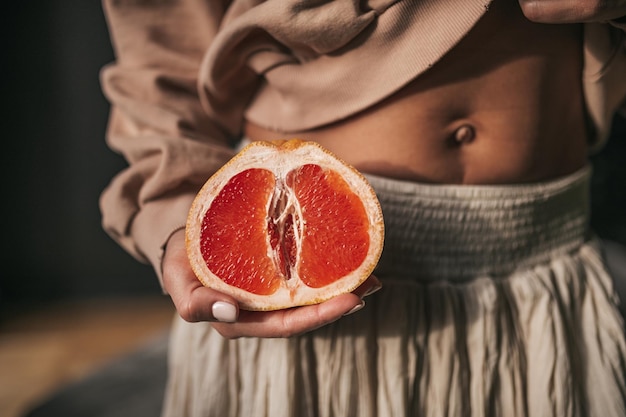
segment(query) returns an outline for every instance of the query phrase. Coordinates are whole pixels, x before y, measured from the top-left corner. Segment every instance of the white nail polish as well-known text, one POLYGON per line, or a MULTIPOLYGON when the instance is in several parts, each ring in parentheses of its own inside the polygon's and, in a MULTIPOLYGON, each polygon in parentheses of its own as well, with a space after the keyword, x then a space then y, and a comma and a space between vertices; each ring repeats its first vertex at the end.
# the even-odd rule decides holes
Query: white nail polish
POLYGON ((235 306, 227 302, 222 301, 218 301, 213 304, 212 309, 212 313, 214 317, 217 321, 223 322, 234 323, 237 319, 237 310, 235 306))
POLYGON ((373 294, 381 289, 382 289, 382 284, 379 283, 369 288, 363 295, 363 297, 366 297, 373 294))
POLYGON ((350 310, 343 315, 346 316, 354 313, 358 311, 364 307, 365 305, 365 301, 361 299, 361 303, 356 305, 350 310))

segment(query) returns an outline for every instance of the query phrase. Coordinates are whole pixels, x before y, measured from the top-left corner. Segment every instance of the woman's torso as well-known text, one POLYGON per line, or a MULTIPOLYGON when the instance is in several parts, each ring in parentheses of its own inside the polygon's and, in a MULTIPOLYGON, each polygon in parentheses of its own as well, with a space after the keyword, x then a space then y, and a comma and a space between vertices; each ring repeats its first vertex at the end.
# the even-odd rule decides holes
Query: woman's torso
MULTIPOLYGON (((319 142, 362 171, 391 177, 436 183, 478 184, 532 182, 555 177, 572 172, 584 165, 587 153, 587 130, 581 81, 582 65, 582 33, 580 25, 549 25, 532 23, 523 16, 516 1, 495 1, 489 10, 464 39, 434 66, 394 95, 367 110, 338 123, 288 135, 319 142)), ((272 131, 249 122, 246 126, 246 135, 253 140, 284 138, 284 133, 272 131)))

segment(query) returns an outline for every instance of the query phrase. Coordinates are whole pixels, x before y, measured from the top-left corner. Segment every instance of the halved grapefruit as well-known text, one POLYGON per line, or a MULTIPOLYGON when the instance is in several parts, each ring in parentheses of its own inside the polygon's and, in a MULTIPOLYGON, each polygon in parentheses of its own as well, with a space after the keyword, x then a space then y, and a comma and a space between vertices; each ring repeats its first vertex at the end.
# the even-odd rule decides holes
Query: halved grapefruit
POLYGON ((240 307, 249 310, 273 310, 318 303, 340 294, 354 290, 371 274, 382 252, 384 230, 382 212, 374 191, 360 173, 316 143, 293 139, 288 141, 252 142, 208 180, 195 198, 189 213, 186 229, 186 246, 191 266, 202 284, 232 296, 240 302, 240 307))

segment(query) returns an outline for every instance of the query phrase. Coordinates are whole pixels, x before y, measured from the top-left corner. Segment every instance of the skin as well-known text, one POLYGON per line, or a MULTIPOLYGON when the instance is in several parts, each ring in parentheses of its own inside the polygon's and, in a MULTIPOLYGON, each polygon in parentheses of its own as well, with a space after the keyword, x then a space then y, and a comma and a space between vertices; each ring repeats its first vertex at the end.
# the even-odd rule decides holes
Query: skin
POLYGON ((190 267, 186 253, 184 231, 178 231, 169 239, 163 262, 163 284, 170 295, 180 316, 188 322, 213 321, 213 327, 226 338, 251 337, 289 337, 310 331, 337 320, 353 309, 362 305, 362 297, 368 292, 381 287, 377 277, 371 276, 353 293, 341 295, 321 304, 268 312, 254 312, 237 309, 238 315, 235 323, 221 323, 216 321, 211 308, 215 302, 222 301, 237 306, 236 301, 229 296, 205 287, 197 279, 190 267))
POLYGON ((603 21, 615 19, 623 19, 626 14, 626 1, 622 0, 592 0, 582 1, 560 0, 520 0, 519 3, 524 15, 530 20, 535 22, 552 23, 565 23, 586 22, 603 21))
MULTIPOLYGON (((585 122, 584 104, 581 86, 582 56, 582 29, 576 22, 602 21, 626 15, 626 0, 557 0, 509 1, 495 0, 487 14, 458 45, 428 71, 388 99, 370 109, 343 121, 311 131, 290 133, 290 137, 317 141, 362 171, 398 178, 434 183, 477 184, 513 183, 540 181, 574 172, 586 163, 589 127, 585 122)), ((218 332, 227 338, 250 337, 287 337, 310 331, 337 320, 362 304, 362 296, 380 288, 380 282, 372 275, 354 294, 344 294, 322 304, 272 312, 251 312, 238 310, 234 323, 216 322, 211 307, 217 300, 237 305, 230 297, 202 286, 191 270, 185 253, 184 232, 180 230, 169 239, 163 262, 164 285, 182 318, 190 322, 211 321, 218 332)), ((247 122, 245 129, 247 136, 254 140, 284 139, 285 135, 247 122)))

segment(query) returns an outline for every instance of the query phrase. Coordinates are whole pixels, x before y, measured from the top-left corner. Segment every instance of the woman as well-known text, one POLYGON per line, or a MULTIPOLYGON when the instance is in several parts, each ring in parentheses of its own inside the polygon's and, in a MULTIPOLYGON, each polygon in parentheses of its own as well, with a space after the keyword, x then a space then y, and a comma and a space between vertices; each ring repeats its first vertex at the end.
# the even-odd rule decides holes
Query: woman
POLYGON ((207 2, 175 1, 159 2, 105 1, 118 62, 103 71, 104 88, 113 105, 109 136, 110 146, 125 154, 131 166, 115 178, 102 197, 105 229, 136 257, 153 265, 179 313, 172 332, 169 381, 164 416, 245 416, 564 415, 616 416, 626 414, 626 346, 611 280, 588 225, 588 153, 602 144, 613 116, 626 97, 626 59, 624 43, 626 4, 604 8, 592 1, 463 1, 207 2), (190 269, 184 249, 184 224, 189 205, 204 180, 231 156, 238 140, 267 140, 294 136, 318 142, 368 175, 381 200, 386 224, 385 250, 376 272, 359 290, 318 305, 267 313, 241 311, 232 298, 201 286, 190 269))

